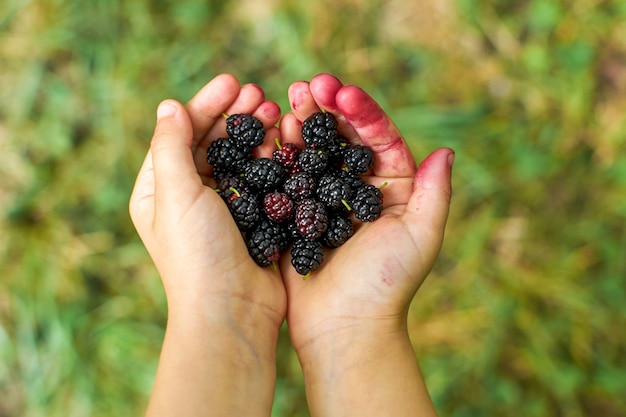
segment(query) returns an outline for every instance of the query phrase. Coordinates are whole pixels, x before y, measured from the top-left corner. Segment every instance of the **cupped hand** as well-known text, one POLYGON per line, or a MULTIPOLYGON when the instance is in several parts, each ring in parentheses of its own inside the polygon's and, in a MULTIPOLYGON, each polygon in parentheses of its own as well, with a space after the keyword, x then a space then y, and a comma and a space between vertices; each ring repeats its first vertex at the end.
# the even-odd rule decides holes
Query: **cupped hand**
POLYGON ((258 86, 251 84, 242 85, 231 75, 223 74, 214 78, 184 106, 171 99, 161 103, 157 112, 157 122, 149 151, 139 172, 130 202, 130 214, 135 226, 162 278, 170 311, 195 304, 208 305, 233 301, 249 309, 247 315, 257 310, 280 327, 285 315, 286 305, 285 291, 279 271, 258 267, 249 256, 244 242, 225 204, 214 190, 215 182, 211 176, 211 168, 206 161, 206 150, 213 140, 226 135, 224 114, 247 113, 253 114, 261 120, 267 131, 267 142, 254 151, 262 153, 272 148, 279 133, 275 126, 281 115, 277 104, 266 100, 263 92, 258 86))
POLYGON ((358 87, 343 84, 331 74, 320 74, 308 82, 301 81, 292 84, 288 92, 292 111, 284 116, 280 125, 282 141, 303 144, 300 135, 301 122, 314 112, 322 110, 332 113, 338 119, 340 132, 352 143, 365 144, 374 151, 375 161, 371 174, 366 176, 366 181, 378 187, 382 186, 384 208, 382 216, 374 222, 359 224, 352 238, 339 248, 326 251, 323 265, 305 280, 295 272, 287 255, 280 263, 289 302, 287 316, 292 343, 297 351, 321 337, 357 326, 373 324, 385 326, 390 331, 404 328, 409 305, 419 287, 433 266, 441 248, 451 195, 450 175, 454 152, 446 147, 436 150, 417 167, 411 152, 398 129, 373 98, 358 87))

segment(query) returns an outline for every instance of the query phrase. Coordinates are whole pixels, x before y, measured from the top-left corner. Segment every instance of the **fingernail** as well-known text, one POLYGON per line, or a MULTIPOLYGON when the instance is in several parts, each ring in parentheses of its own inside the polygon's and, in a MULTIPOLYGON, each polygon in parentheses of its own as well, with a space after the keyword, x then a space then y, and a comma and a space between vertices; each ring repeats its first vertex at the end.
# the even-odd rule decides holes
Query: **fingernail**
POLYGON ((158 106, 157 113, 157 121, 165 117, 171 116, 175 114, 177 110, 177 108, 173 103, 169 102, 163 102, 158 106))
POLYGON ((452 167, 454 163, 455 158, 455 154, 456 153, 452 152, 448 155, 447 160, 447 161, 450 167, 452 167))

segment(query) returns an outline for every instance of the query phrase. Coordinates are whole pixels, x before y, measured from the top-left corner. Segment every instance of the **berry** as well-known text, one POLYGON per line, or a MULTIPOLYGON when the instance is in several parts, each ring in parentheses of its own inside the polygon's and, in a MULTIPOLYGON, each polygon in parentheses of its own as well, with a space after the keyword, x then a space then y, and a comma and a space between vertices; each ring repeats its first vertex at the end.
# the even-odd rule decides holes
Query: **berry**
POLYGON ((366 184, 358 189, 353 199, 350 204, 356 218, 363 222, 370 222, 376 220, 381 214, 383 209, 382 196, 382 192, 374 186, 370 184, 366 184))
POLYGON ((353 198, 357 190, 361 188, 366 184, 363 179, 359 176, 343 170, 340 170, 339 176, 344 182, 348 184, 352 192, 349 199, 353 198))
POLYGON ((316 186, 316 181, 308 172, 299 172, 288 177, 283 184, 283 188, 286 194, 296 201, 299 201, 313 196, 316 186))
POLYGON ((307 276, 310 272, 319 268, 323 261, 324 255, 322 245, 318 242, 304 239, 300 239, 295 241, 291 250, 291 255, 292 257, 291 262, 295 269, 299 274, 307 276))
POLYGON ((276 191, 271 193, 266 194, 263 200, 263 209, 269 218, 278 223, 288 220, 294 214, 294 204, 287 194, 276 191))
POLYGON ((233 194, 226 202, 230 212, 237 225, 240 230, 245 231, 252 229, 259 221, 261 217, 261 209, 258 201, 255 195, 251 193, 240 193, 233 188, 231 188, 233 194))
POLYGON ((372 168, 374 160, 373 159, 374 155, 371 149, 362 145, 352 145, 347 147, 343 151, 344 163, 349 172, 356 174, 363 174, 367 172, 372 168))
POLYGON ((328 228, 321 240, 324 245, 330 248, 335 248, 340 246, 348 240, 354 234, 353 222, 348 218, 340 215, 336 215, 329 218, 328 228))
POLYGON ((289 171, 293 168, 297 161, 300 150, 295 144, 291 143, 286 143, 281 145, 277 138, 276 142, 278 147, 278 148, 273 151, 272 158, 275 161, 279 163, 288 171, 289 171))
POLYGON ((249 114, 233 114, 226 119, 226 131, 229 136, 237 141, 238 144, 250 148, 256 147, 262 144, 266 132, 260 120, 249 114))
POLYGON ((316 192, 319 199, 325 206, 334 209, 340 209, 346 205, 353 193, 349 183, 343 180, 340 176, 333 174, 326 174, 319 180, 316 192))
POLYGON ((329 145, 326 149, 329 155, 329 165, 335 168, 341 169, 344 164, 344 157, 343 153, 344 149, 349 146, 346 138, 340 135, 334 142, 329 145))
POLYGON ((322 174, 327 168, 329 159, 327 151, 320 149, 310 148, 306 148, 299 153, 298 162, 300 169, 311 174, 315 176, 322 174))
POLYGON ((284 180, 285 174, 284 168, 279 163, 267 158, 259 158, 251 161, 246 164, 243 171, 246 182, 254 189, 258 191, 262 194, 278 189, 282 186, 284 180))
POLYGON ((337 122, 335 118, 331 113, 323 112, 317 112, 305 119, 302 125, 302 137, 307 147, 314 148, 325 148, 331 145, 335 140, 338 134, 337 129, 337 122))
POLYGON ((250 149, 238 146, 236 142, 229 138, 219 138, 212 142, 207 151, 207 160, 208 164, 215 166, 223 172, 229 172, 236 173, 241 172, 246 163, 252 160, 252 153, 250 149))
POLYGON ((250 255, 259 266, 267 266, 278 261, 280 257, 281 252, 284 251, 286 246, 284 241, 286 237, 285 233, 279 225, 269 220, 263 219, 254 230, 247 235, 246 244, 250 255))
POLYGON ((242 177, 236 176, 229 176, 218 180, 218 187, 217 189, 223 199, 228 202, 242 194, 249 192, 249 188, 242 177))
POLYGON ((328 221, 327 212, 322 203, 314 199, 305 199, 298 204, 296 208, 295 221, 297 227, 303 237, 312 240, 319 239, 327 229, 328 221))
POLYGON ((348 215, 352 210, 356 219, 365 222, 373 221, 381 215, 383 206, 381 189, 366 184, 361 176, 373 167, 373 152, 363 145, 350 145, 345 137, 339 134, 335 118, 329 113, 319 112, 305 120, 301 131, 305 146, 303 150, 293 143, 282 144, 276 139, 277 147, 269 158, 253 158, 253 148, 261 145, 266 133, 260 121, 250 114, 237 114, 227 117, 226 124, 227 137, 219 137, 206 149, 207 163, 211 165, 218 192, 228 208, 246 243, 251 258, 260 266, 267 266, 278 261, 282 253, 292 245, 292 265, 305 278, 323 263, 324 248, 338 248, 353 236, 354 230, 353 220, 348 215))

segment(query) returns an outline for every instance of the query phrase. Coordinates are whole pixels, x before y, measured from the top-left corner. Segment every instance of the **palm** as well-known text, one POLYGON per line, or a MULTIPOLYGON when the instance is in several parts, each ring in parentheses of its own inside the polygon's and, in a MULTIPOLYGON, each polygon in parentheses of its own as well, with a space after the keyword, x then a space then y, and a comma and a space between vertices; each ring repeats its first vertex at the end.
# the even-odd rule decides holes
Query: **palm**
POLYGON ((354 143, 364 143, 372 148, 376 154, 373 175, 367 177, 367 182, 379 186, 386 182, 383 215, 373 223, 358 224, 354 236, 341 247, 327 252, 323 265, 306 280, 302 279, 289 264, 289 259, 284 259, 281 266, 289 301, 287 316, 293 343, 297 346, 320 334, 353 324, 364 319, 380 320, 387 319, 400 323, 413 296, 431 268, 439 248, 436 236, 430 236, 416 225, 416 217, 422 198, 419 192, 415 192, 413 184, 417 169, 410 151, 397 129, 376 103, 360 89, 343 85, 334 77, 323 74, 312 80, 310 84, 296 83, 289 89, 293 112, 285 116, 281 125, 281 133, 284 141, 296 141, 299 122, 321 108, 334 114, 340 122, 340 130, 354 143))

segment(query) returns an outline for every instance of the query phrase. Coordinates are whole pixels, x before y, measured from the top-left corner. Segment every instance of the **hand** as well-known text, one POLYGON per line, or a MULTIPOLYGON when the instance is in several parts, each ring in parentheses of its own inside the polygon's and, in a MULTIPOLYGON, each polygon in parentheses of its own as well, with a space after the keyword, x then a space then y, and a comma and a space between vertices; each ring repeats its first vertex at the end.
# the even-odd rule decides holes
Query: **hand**
MULTIPOLYGON (((407 311, 416 292, 434 264, 441 247, 451 194, 450 180, 453 151, 445 148, 434 151, 417 169, 410 150, 396 126, 372 98, 356 86, 345 86, 330 74, 320 74, 308 82, 296 82, 288 89, 292 112, 284 116, 281 122, 281 137, 284 142, 301 142, 299 132, 302 121, 311 114, 322 109, 335 115, 340 125, 339 130, 353 143, 361 143, 373 148, 375 159, 372 174, 367 177, 367 182, 376 186, 388 183, 383 190, 384 210, 382 216, 372 223, 359 224, 352 238, 339 248, 326 252, 326 258, 320 268, 305 281, 291 268, 289 256, 282 260, 281 267, 289 301, 287 319, 292 342, 303 366, 312 411, 324 415, 340 415, 341 404, 355 403, 371 404, 367 411, 376 416, 376 407, 370 406, 376 395, 358 395, 358 385, 365 383, 375 386, 383 404, 393 404, 393 399, 412 405, 405 397, 416 399, 415 391, 425 393, 406 330, 407 311), (393 390, 394 383, 408 370, 410 375, 404 385, 393 390), (379 361, 392 354, 399 359, 392 363, 379 361)), ((347 411, 353 415, 363 415, 354 404, 347 411)), ((426 414, 434 410, 426 406, 426 414)))
POLYGON ((150 149, 137 178, 130 202, 131 217, 161 276, 168 303, 168 324, 147 416, 187 415, 269 415, 274 395, 276 348, 279 330, 284 320, 286 308, 285 290, 279 273, 271 268, 259 268, 249 256, 246 246, 225 204, 211 186, 216 186, 206 159, 206 150, 212 141, 226 133, 223 114, 250 113, 259 118, 267 130, 268 142, 254 152, 266 153, 273 148, 279 130, 274 127, 281 115, 277 104, 265 100, 263 91, 256 85, 242 85, 231 75, 220 75, 207 84, 186 106, 172 100, 165 100, 158 108, 156 126, 150 149))
POLYGON ((226 133, 223 114, 250 113, 261 119, 267 131, 268 143, 254 152, 263 152, 265 147, 272 148, 279 133, 274 126, 280 118, 280 110, 275 103, 265 100, 263 92, 258 86, 249 84, 242 86, 231 75, 220 75, 207 84, 185 107, 171 99, 160 104, 158 111, 158 120, 150 150, 139 173, 130 202, 131 217, 162 278, 170 309, 189 306, 191 300, 197 300, 203 305, 215 297, 244 301, 280 326, 284 317, 286 301, 280 274, 272 269, 258 267, 249 256, 244 242, 227 208, 217 193, 209 185, 216 186, 211 176, 211 168, 206 161, 206 150, 212 141, 226 133))

